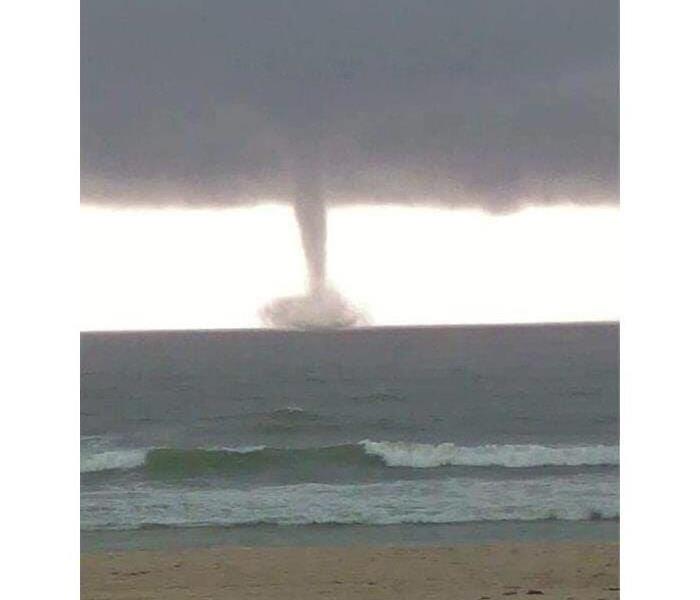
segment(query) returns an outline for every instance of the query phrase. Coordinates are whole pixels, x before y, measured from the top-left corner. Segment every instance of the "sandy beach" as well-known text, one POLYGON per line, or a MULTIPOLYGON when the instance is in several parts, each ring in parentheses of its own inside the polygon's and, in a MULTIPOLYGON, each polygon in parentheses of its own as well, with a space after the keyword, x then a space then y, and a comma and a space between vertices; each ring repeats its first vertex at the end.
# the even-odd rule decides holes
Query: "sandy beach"
POLYGON ((232 547, 174 550, 83 553, 81 559, 81 596, 82 600, 231 599, 247 598, 298 600, 321 598, 345 599, 376 598, 478 600, 523 596, 577 600, 619 599, 619 548, 617 544, 567 543, 498 543, 479 545, 458 545, 446 547, 324 547, 256 548, 232 547))

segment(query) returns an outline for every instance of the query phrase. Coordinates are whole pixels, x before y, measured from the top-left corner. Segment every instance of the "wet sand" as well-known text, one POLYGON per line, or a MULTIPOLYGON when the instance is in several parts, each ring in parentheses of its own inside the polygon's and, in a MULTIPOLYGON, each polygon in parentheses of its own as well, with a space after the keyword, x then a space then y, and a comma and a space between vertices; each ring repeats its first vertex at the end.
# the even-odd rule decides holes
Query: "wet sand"
POLYGON ((548 543, 518 543, 470 544, 449 546, 379 547, 356 546, 332 547, 247 548, 241 547, 193 548, 174 550, 82 553, 81 558, 81 599, 88 600, 228 599, 305 600, 320 598, 333 599, 390 599, 483 600, 500 598, 537 597, 567 600, 594 600, 619 598, 619 544, 591 543, 548 543))

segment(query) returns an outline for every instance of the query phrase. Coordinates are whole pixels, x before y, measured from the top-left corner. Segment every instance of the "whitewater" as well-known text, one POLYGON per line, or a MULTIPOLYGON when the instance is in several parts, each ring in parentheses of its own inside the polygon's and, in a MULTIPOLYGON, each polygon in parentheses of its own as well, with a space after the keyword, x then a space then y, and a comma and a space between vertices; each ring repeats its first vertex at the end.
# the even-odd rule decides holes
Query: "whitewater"
POLYGON ((254 466, 256 459, 261 469, 267 466, 276 459, 278 463, 284 463, 284 459, 301 461, 314 457, 319 461, 335 462, 341 464, 344 460, 358 462, 357 451, 361 449, 368 458, 377 457, 388 467, 432 468, 450 466, 525 468, 543 466, 619 465, 619 447, 600 445, 593 446, 551 447, 536 445, 500 445, 492 444, 474 447, 462 447, 449 442, 434 444, 362 440, 359 444, 332 447, 288 449, 268 448, 261 446, 181 449, 169 448, 140 448, 91 452, 86 451, 81 461, 81 473, 131 469, 156 465, 164 456, 170 466, 180 464, 194 468, 199 464, 202 469, 213 470, 217 467, 254 466), (258 457, 269 457, 266 461, 258 457), (249 455, 246 462, 243 455, 249 455))

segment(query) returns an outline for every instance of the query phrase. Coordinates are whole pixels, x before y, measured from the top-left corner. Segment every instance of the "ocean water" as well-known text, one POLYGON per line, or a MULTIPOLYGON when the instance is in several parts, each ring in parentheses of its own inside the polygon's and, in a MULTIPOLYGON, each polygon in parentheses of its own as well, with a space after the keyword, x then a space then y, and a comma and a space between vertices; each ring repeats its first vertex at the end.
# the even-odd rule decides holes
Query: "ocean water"
POLYGON ((191 543, 401 543, 503 538, 616 537, 619 512, 619 394, 618 325, 592 325, 388 328, 312 332, 252 331, 115 333, 81 335, 81 525, 84 548, 137 547, 191 543))

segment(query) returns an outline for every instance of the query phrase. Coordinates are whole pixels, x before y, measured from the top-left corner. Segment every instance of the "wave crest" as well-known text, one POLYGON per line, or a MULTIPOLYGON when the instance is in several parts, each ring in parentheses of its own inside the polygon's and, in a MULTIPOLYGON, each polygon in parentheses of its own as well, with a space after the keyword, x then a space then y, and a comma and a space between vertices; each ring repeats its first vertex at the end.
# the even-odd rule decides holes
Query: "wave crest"
POLYGON ((81 473, 86 473, 113 470, 121 470, 137 468, 145 464, 146 458, 149 450, 146 448, 138 448, 136 449, 125 449, 106 451, 90 454, 84 457, 81 456, 81 473))
POLYGON ((263 446, 182 449, 178 448, 147 448, 106 451, 87 456, 81 462, 81 473, 144 468, 153 476, 194 476, 201 473, 223 473, 254 472, 272 468, 309 470, 326 465, 372 467, 436 468, 448 466, 525 468, 543 466, 578 466, 619 465, 619 446, 605 446, 548 447, 536 445, 487 445, 468 447, 447 443, 435 444, 363 440, 359 443, 315 448, 271 448, 263 446))
POLYGON ((537 445, 499 445, 491 444, 472 447, 458 446, 452 443, 431 444, 408 442, 376 442, 364 439, 361 443, 367 453, 381 458, 388 466, 397 467, 430 468, 445 466, 498 466, 516 468, 544 466, 553 466, 612 465, 619 464, 619 446, 594 446, 558 447, 549 447, 537 445))

